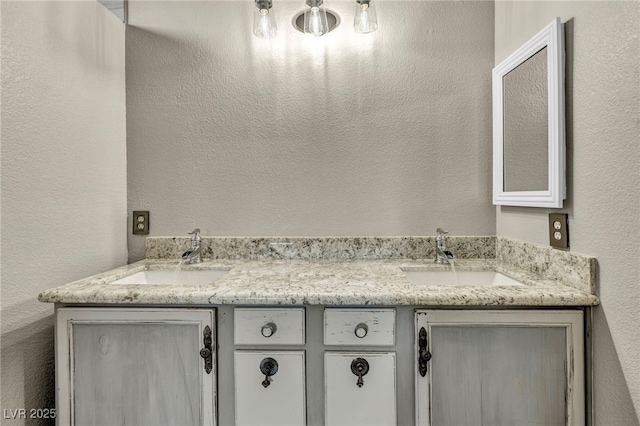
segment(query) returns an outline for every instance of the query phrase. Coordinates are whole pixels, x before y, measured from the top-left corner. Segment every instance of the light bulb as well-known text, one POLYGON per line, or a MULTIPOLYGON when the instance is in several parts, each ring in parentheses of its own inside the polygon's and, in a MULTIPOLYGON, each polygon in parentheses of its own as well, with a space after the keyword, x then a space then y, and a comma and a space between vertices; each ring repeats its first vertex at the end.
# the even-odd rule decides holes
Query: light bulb
POLYGON ((356 10, 354 20, 354 31, 365 34, 375 31, 377 28, 377 19, 374 4, 372 0, 356 0, 356 10))
POLYGON ((317 37, 326 33, 329 31, 326 11, 323 5, 322 1, 311 0, 306 2, 310 9, 304 14, 304 32, 307 34, 311 34, 317 37))
POLYGON ((277 34, 277 26, 275 20, 275 15, 271 7, 271 2, 260 0, 256 0, 256 6, 254 9, 254 22, 253 31, 256 36, 262 38, 266 38, 275 37, 277 34))

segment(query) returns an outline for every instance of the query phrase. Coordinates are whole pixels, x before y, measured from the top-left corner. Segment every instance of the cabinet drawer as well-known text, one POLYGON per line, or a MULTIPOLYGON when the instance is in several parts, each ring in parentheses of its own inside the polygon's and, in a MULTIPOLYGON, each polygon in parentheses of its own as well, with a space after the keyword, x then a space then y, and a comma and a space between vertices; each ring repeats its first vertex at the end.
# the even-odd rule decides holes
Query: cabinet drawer
POLYGON ((271 309, 249 308, 236 308, 234 312, 234 341, 236 345, 303 345, 305 342, 305 333, 304 308, 271 309))
POLYGON ((324 313, 324 345, 331 345, 376 346, 393 346, 395 343, 395 309, 380 309, 376 310, 368 309, 341 309, 327 308, 324 313))

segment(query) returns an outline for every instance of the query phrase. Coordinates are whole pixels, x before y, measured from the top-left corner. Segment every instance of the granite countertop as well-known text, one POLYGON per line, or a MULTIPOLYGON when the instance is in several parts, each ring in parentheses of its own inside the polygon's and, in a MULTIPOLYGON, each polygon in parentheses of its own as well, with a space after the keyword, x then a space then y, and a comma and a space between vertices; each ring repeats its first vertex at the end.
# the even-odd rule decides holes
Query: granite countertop
POLYGON ((461 306, 589 306, 598 304, 597 296, 550 279, 546 279, 525 270, 493 259, 457 259, 456 266, 457 271, 484 270, 500 272, 526 284, 518 286, 429 286, 415 285, 406 277, 401 268, 416 270, 451 270, 449 265, 436 265, 432 259, 352 260, 244 260, 222 259, 206 260, 201 264, 183 266, 182 270, 229 270, 225 275, 208 285, 143 285, 111 284, 114 280, 145 270, 175 270, 179 262, 174 260, 147 259, 45 291, 38 296, 41 302, 73 304, 143 304, 166 305, 214 305, 223 304, 246 305, 290 305, 461 306))

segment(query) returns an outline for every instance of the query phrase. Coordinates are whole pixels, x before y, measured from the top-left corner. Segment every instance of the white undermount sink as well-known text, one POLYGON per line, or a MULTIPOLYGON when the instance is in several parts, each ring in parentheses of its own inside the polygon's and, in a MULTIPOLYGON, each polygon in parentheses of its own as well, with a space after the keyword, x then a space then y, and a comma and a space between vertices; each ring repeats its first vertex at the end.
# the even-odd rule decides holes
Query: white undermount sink
POLYGON ((453 271, 429 271, 406 269, 401 269, 414 285, 429 286, 480 286, 484 287, 497 286, 516 286, 524 284, 501 273, 492 271, 457 271, 454 276, 453 271))
POLYGON ((216 280, 226 274, 229 270, 208 270, 186 271, 179 271, 177 274, 175 270, 152 270, 150 271, 141 271, 112 282, 111 284, 162 285, 207 285, 211 284, 216 280))

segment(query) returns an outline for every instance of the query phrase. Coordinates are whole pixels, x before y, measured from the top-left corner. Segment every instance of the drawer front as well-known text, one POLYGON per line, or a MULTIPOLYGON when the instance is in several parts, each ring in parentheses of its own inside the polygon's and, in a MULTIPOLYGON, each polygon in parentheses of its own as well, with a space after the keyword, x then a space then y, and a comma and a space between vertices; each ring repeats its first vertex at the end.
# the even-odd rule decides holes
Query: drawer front
POLYGON ((381 353, 375 352, 325 352, 325 425, 369 425, 392 426, 397 424, 396 384, 395 379, 396 357, 394 352, 381 353), (360 380, 358 375, 354 374, 354 370, 364 372, 360 380))
POLYGON ((235 360, 235 406, 236 425, 254 426, 259 425, 265 426, 306 425, 305 368, 305 359, 303 351, 236 351, 234 356, 235 360), (269 372, 268 379, 262 371, 269 372))
POLYGON ((303 345, 305 342, 305 331, 304 308, 271 309, 251 308, 236 308, 234 311, 234 341, 236 345, 303 345))
POLYGON ((333 345, 366 346, 393 346, 395 343, 395 309, 380 309, 376 310, 368 309, 346 309, 326 308, 324 314, 324 345, 333 345))

